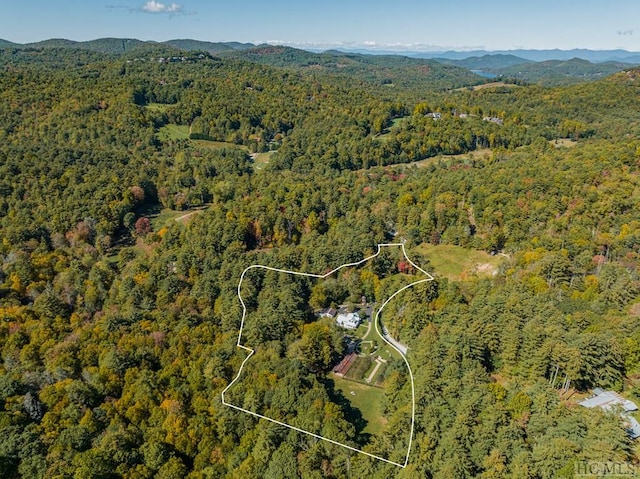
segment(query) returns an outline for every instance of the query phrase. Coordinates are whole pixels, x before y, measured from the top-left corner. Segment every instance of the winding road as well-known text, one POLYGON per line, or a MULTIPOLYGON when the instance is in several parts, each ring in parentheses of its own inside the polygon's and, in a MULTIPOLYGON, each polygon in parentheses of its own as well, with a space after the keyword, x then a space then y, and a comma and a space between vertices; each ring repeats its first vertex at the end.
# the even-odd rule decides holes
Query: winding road
POLYGON ((390 336, 386 327, 382 325, 382 334, 384 338, 385 339, 390 343, 399 351, 404 355, 402 356, 406 356, 408 349, 408 347, 399 342, 390 336))

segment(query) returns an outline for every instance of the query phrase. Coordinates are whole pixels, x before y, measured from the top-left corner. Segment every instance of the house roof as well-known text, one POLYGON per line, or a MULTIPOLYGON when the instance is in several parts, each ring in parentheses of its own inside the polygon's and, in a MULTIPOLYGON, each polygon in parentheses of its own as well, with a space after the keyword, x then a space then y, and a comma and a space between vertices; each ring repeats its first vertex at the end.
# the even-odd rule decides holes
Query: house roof
POLYGON ((336 321, 339 323, 351 323, 351 324, 359 322, 360 320, 358 313, 341 313, 336 317, 336 321))
POLYGON ((628 432, 631 438, 634 439, 640 437, 640 423, 633 417, 629 415, 626 416, 626 417, 628 425, 628 432))
POLYGON ((578 403, 584 407, 591 408, 599 407, 603 409, 608 410, 617 406, 621 406, 624 411, 633 411, 638 410, 638 406, 632 401, 625 399, 618 394, 612 391, 605 391, 599 388, 596 388, 592 397, 578 403))

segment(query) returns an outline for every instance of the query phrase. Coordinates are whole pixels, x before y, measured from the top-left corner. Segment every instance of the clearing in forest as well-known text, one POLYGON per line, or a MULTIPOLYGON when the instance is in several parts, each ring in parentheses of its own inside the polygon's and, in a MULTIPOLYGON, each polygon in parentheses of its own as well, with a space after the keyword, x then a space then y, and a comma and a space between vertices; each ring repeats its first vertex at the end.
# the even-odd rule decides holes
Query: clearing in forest
POLYGON ((254 170, 260 170, 264 168, 267 163, 268 165, 272 155, 277 151, 268 151, 270 152, 255 153, 251 155, 253 160, 253 164, 254 170))
MULTIPOLYGON (((344 264, 324 274, 305 273, 255 264, 244 270, 239 281, 237 293, 242 307, 242 317, 236 345, 247 354, 234 378, 221 393, 223 404, 237 410, 374 458, 401 467, 408 465, 414 431, 415 415, 415 390, 413 374, 406 356, 406 347, 394 340, 380 323, 380 316, 386 305, 402 292, 419 284, 434 281, 433 277, 410 260, 403 244, 379 244, 376 253, 357 262, 344 264), (282 415, 284 410, 292 411, 292 401, 314 391, 306 391, 302 394, 287 391, 287 384, 277 385, 278 376, 275 372, 258 370, 255 366, 248 365, 256 352, 259 358, 270 353, 260 345, 261 328, 279 327, 291 318, 266 318, 255 309, 260 299, 266 302, 273 301, 272 294, 261 297, 259 289, 264 278, 251 278, 256 273, 288 275, 323 280, 347 268, 357 268, 380 255, 383 249, 388 247, 400 247, 407 265, 411 265, 420 278, 398 288, 375 309, 363 298, 361 311, 370 321, 359 343, 345 335, 357 357, 349 359, 340 374, 330 373, 325 376, 323 381, 332 402, 342 405, 344 411, 354 411, 356 415, 353 426, 357 434, 367 437, 385 433, 387 422, 382 413, 382 407, 385 390, 377 385, 382 377, 381 371, 394 356, 406 370, 411 387, 411 405, 397 410, 399 414, 408 416, 400 422, 409 426, 407 431, 402 428, 392 431, 394 435, 406 436, 406 442, 392 444, 393 450, 374 451, 375 447, 368 441, 346 441, 347 435, 323 424, 323 413, 302 417, 291 411, 289 416, 282 415), (262 404, 251 394, 251 385, 258 381, 265 382, 282 403, 262 404), (365 340, 370 343, 364 354, 358 347, 364 346, 365 340), (367 443, 367 450, 355 447, 367 443), (249 372, 243 377, 245 366, 249 372)), ((321 357, 307 357, 300 360, 313 365, 321 361, 321 357)), ((324 317, 315 322, 320 328, 334 320, 324 317)), ((273 344, 273 338, 266 337, 273 344)), ((297 352, 306 350, 299 347, 297 352)), ((291 344, 299 344, 301 340, 291 344)))
POLYGON ((506 258, 501 255, 491 255, 483 251, 468 249, 460 246, 447 244, 440 244, 436 245, 428 243, 424 243, 415 248, 418 252, 430 258, 430 262, 432 266, 439 274, 452 280, 459 281, 470 277, 474 275, 481 276, 492 276, 496 274, 500 265, 506 258))

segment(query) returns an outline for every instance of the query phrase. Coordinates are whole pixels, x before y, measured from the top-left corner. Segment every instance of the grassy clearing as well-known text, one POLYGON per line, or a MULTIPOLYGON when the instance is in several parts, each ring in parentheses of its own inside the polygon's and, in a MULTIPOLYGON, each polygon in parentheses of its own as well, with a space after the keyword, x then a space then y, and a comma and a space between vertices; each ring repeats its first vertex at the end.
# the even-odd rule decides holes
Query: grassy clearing
POLYGON ((162 127, 158 130, 158 139, 161 141, 173 141, 189 139, 189 126, 183 125, 168 124, 162 127))
POLYGON ((462 91, 470 89, 474 91, 493 88, 506 87, 519 87, 515 84, 506 83, 502 81, 492 82, 473 86, 467 87, 462 87, 453 91, 462 91))
POLYGON ((405 164, 405 166, 416 166, 420 168, 424 167, 442 160, 447 161, 451 159, 482 159, 486 156, 491 157, 494 151, 489 148, 480 149, 471 151, 470 152, 456 155, 440 155, 422 160, 405 164))
POLYGON ((382 413, 382 405, 384 398, 384 391, 383 389, 351 381, 337 376, 331 373, 329 376, 334 382, 336 390, 341 391, 345 398, 349 401, 352 406, 360 411, 363 417, 368 423, 363 432, 377 435, 383 433, 387 422, 382 413))
POLYGON ((444 245, 446 244, 435 245, 424 243, 416 248, 418 252, 428 258, 435 272, 452 280, 463 280, 474 274, 481 276, 490 276, 496 273, 498 267, 505 258, 501 256, 492 256, 483 251, 473 250, 454 245, 444 245))
POLYGON ((146 104, 146 109, 150 111, 163 113, 167 111, 171 108, 175 106, 174 104, 151 103, 150 102, 147 106, 146 104))
POLYGON ((268 151, 270 152, 259 153, 252 155, 254 168, 256 170, 260 170, 264 168, 266 164, 268 164, 273 154, 277 152, 274 151, 268 151))
POLYGON ((187 223, 194 216, 206 210, 208 205, 193 208, 189 210, 180 210, 162 209, 147 213, 146 216, 150 218, 152 225, 153 231, 158 231, 164 227, 169 226, 176 222, 183 224, 187 223))
POLYGON ((391 121, 391 125, 386 129, 385 128, 384 132, 377 136, 376 139, 380 140, 385 141, 389 138, 389 134, 391 129, 398 126, 406 117, 402 117, 400 118, 396 118, 391 121))
POLYGON ((168 141, 189 140, 190 144, 199 148, 213 150, 226 149, 240 149, 248 152, 249 150, 247 146, 231 143, 219 141, 213 141, 200 139, 190 140, 190 127, 186 125, 169 124, 159 128, 157 135, 160 141, 168 141))
POLYGON ((149 216, 151 220, 153 231, 157 231, 164 227, 169 225, 173 223, 178 218, 183 215, 187 213, 186 211, 179 211, 168 209, 162 209, 159 213, 149 216))
POLYGON ((558 148, 567 147, 565 148, 575 147, 577 144, 577 142, 572 140, 568 138, 566 138, 562 139, 550 140, 549 142, 557 148, 558 148))

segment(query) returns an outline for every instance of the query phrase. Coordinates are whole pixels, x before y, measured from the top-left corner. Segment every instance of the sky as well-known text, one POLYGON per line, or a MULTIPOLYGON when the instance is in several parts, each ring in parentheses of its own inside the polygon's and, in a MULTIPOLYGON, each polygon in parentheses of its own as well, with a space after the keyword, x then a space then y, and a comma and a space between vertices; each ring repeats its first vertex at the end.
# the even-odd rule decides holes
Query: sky
POLYGON ((456 49, 460 50, 561 49, 586 48, 600 50, 620 48, 640 52, 640 0, 499 0, 482 2, 475 0, 289 0, 34 0, 0 0, 0 38, 19 43, 38 41, 51 38, 65 38, 78 41, 107 37, 120 37, 159 41, 182 38, 210 41, 231 41, 284 44, 304 48, 360 48, 419 51, 456 49))

